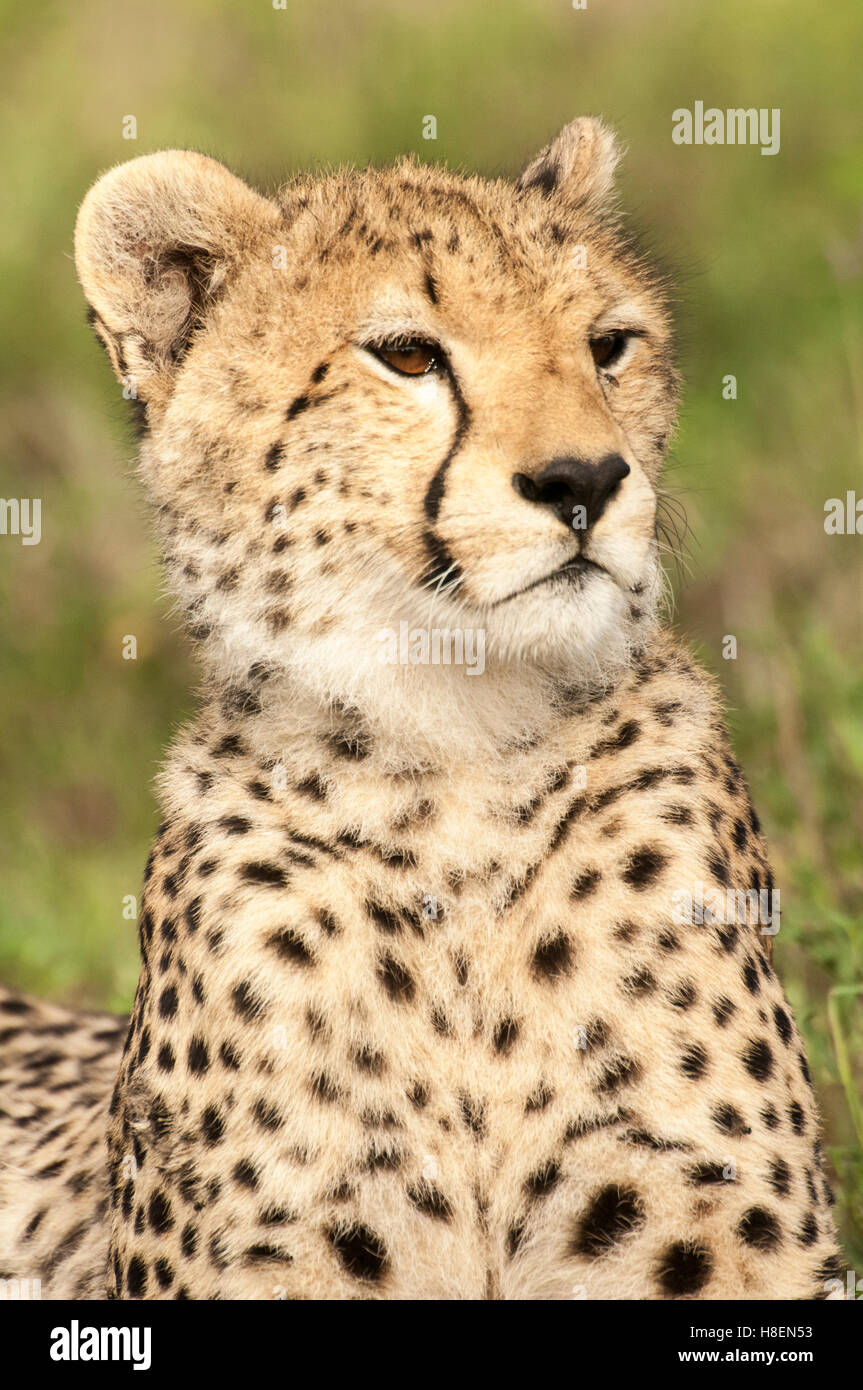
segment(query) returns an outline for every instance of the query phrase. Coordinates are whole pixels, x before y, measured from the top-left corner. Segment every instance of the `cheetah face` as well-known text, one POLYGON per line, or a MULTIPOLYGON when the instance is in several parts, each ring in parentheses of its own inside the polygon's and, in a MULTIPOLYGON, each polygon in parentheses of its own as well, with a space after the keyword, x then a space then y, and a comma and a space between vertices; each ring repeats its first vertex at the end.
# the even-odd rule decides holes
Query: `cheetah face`
POLYGON ((482 629, 493 661, 533 663, 591 679, 626 663, 652 624, 661 587, 655 540, 656 480, 674 415, 675 377, 670 358, 670 330, 660 291, 607 207, 616 155, 611 134, 596 121, 579 120, 566 128, 512 183, 459 177, 405 160, 390 169, 295 180, 275 201, 257 195, 211 159, 177 152, 146 156, 105 174, 84 201, 75 238, 79 273, 115 370, 143 407, 142 471, 159 508, 166 559, 193 631, 218 667, 328 662, 347 650, 359 665, 377 659, 382 628, 482 629))

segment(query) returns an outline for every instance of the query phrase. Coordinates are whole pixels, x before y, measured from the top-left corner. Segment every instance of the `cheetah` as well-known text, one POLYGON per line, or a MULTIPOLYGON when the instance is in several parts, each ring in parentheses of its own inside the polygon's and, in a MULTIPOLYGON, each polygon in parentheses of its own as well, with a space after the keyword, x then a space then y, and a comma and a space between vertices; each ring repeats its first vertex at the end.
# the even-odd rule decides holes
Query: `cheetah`
POLYGON ((804 1048, 771 961, 775 896, 761 828, 726 733, 718 690, 667 626, 657 532, 660 474, 679 395, 667 288, 624 227, 613 192, 618 143, 602 120, 574 120, 511 181, 466 176, 404 158, 391 167, 297 175, 273 198, 257 193, 208 156, 172 151, 142 156, 106 172, 86 196, 76 226, 76 265, 95 329, 139 416, 141 475, 152 502, 168 576, 205 672, 200 713, 176 740, 158 784, 164 818, 147 863, 140 915, 141 974, 130 1021, 81 1016, 7 992, 1 997, 0 1264, 9 1275, 41 1276, 46 1298, 376 1300, 678 1300, 818 1298, 841 1267, 804 1048))

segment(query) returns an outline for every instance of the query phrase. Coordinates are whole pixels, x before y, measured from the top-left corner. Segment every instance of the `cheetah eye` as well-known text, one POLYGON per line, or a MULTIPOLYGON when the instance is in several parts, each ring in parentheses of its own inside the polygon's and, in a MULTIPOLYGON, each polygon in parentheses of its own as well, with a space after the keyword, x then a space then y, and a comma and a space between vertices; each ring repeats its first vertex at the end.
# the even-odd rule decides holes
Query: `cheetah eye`
POLYGON ((630 335, 623 331, 615 331, 595 337, 590 340, 590 348, 595 366, 599 369, 607 369, 614 365, 620 358, 627 344, 630 335))
POLYGON ((367 345, 367 350, 394 370, 404 375, 417 376, 440 370, 444 362, 443 352, 437 344, 419 339, 395 339, 367 345))

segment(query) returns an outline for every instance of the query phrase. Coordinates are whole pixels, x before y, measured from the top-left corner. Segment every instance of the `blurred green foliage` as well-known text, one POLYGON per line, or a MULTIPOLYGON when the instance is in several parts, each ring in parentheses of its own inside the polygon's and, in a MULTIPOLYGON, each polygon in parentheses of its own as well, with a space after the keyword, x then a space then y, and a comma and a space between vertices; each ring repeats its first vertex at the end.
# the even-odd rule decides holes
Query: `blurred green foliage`
POLYGON ((265 1, 197 0, 22 6, 3 0, 0 120, 3 155, 0 496, 43 498, 43 541, 36 547, 0 538, 2 749, 0 977, 70 1001, 128 1008, 138 971, 134 924, 122 916, 123 897, 137 894, 155 815, 149 784, 171 732, 192 707, 195 672, 164 600, 143 502, 131 477, 133 450, 120 395, 88 329, 70 258, 76 206, 96 174, 113 163, 161 146, 199 147, 270 190, 294 167, 387 160, 405 151, 487 172, 511 172, 572 115, 603 113, 630 147, 622 175, 623 198, 677 283, 686 401, 666 484, 689 512, 676 619, 726 689, 732 732, 770 839, 784 913, 775 958, 807 1039, 840 1193, 839 1213, 850 1261, 863 1269, 863 995, 863 725, 863 537, 824 535, 824 501, 863 485, 859 461, 863 415, 861 302, 863 177, 859 145, 863 8, 780 0, 693 5, 689 0, 590 0, 583 11, 562 0, 439 0, 431 7, 400 0, 291 0, 283 11, 265 1), (765 158, 756 147, 682 147, 671 144, 672 110, 694 103, 781 109, 781 153, 765 158), (120 659, 123 634, 138 635, 138 661, 120 659), (423 116, 437 117, 437 141, 422 139, 423 116), (737 400, 722 399, 722 378, 737 376, 737 400), (137 117, 137 141, 122 139, 123 117, 137 117), (721 657, 726 633, 738 638, 736 660, 721 657))

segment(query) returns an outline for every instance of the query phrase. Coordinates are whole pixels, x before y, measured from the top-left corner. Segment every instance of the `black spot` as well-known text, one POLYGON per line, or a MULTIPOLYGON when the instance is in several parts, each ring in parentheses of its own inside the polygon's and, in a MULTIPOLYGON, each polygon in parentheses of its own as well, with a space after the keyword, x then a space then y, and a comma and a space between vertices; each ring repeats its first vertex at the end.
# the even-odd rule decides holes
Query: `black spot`
POLYGON ((160 1069, 168 1074, 174 1070, 175 1062, 175 1055, 173 1049, 170 1044, 166 1043, 161 1046, 158 1055, 157 1062, 160 1069))
POLYGON ((805 1116, 802 1108, 797 1101, 793 1101, 788 1108, 789 1121, 794 1132, 799 1135, 803 1133, 805 1129, 805 1116))
POLYGON ((791 1171, 787 1163, 781 1158, 777 1157, 772 1160, 768 1174, 768 1181, 777 1195, 788 1196, 790 1189, 791 1171))
POLYGON ((183 1229, 181 1237, 181 1247, 183 1255, 187 1258, 192 1258, 196 1253, 198 1242, 198 1234, 197 1227, 192 1223, 188 1223, 183 1229))
POLYGON ((755 963, 751 958, 747 958, 742 970, 743 980, 746 987, 749 992, 754 995, 760 993, 760 982, 757 968, 755 963))
POLYGON ((242 981, 232 989, 232 1001, 235 1012, 241 1017, 249 1021, 257 1020, 263 1017, 266 1011, 265 1007, 259 998, 254 993, 248 981, 242 981))
POLYGON ((690 1008, 696 1002, 697 994, 692 982, 682 981, 670 992, 668 997, 671 1005, 684 1011, 690 1008))
POLYGON ((773 1068, 773 1056, 768 1043, 762 1039, 750 1041, 742 1057, 744 1066, 751 1076, 760 1082, 766 1081, 771 1075, 773 1068))
POLYGON ((513 1258, 518 1252, 523 1242, 526 1222, 522 1219, 513 1224, 510 1228, 507 1234, 507 1251, 509 1258, 513 1258))
POLYGON ((547 160, 540 167, 528 180, 518 185, 520 190, 537 189, 546 199, 553 194, 557 186, 558 180, 558 167, 547 160))
POLYGON ((219 827, 225 831, 228 835, 243 835, 249 833, 252 827, 252 823, 247 818, 236 815, 221 817, 218 823, 219 827))
MULTIPOLYGON (((841 1278, 843 1271, 843 1266, 841 1258, 838 1254, 833 1254, 826 1258, 816 1269, 813 1276, 817 1281, 824 1282, 831 1279, 841 1278)), ((823 1293, 820 1297, 824 1297, 823 1293)))
POLYGON ((526 1099, 524 1110, 526 1114, 534 1113, 544 1110, 549 1105, 553 1098, 553 1092, 548 1089, 543 1083, 526 1099))
POLYGON ((281 466, 285 451, 285 446, 280 443, 275 443, 269 449, 266 456, 264 466, 267 471, 275 471, 281 466))
POLYGON ((549 1160, 543 1165, 528 1176, 524 1183, 525 1194, 529 1197, 538 1199, 547 1196, 554 1188, 560 1180, 561 1172, 559 1163, 553 1160, 549 1160))
POLYGON ((687 1181, 694 1186, 704 1186, 717 1184, 732 1180, 725 1177, 722 1163, 716 1162, 702 1162, 689 1169, 687 1175, 687 1181))
POLYGON ((585 1048, 590 1049, 597 1049, 606 1046, 610 1039, 610 1031, 604 1021, 600 1018, 594 1018, 588 1022, 585 1028, 585 1048))
POLYGON ((359 1070, 374 1075, 381 1075, 385 1068, 385 1059, 382 1053, 367 1045, 364 1045, 355 1049, 352 1055, 352 1059, 359 1070))
POLYGON ((799 1244, 805 1247, 814 1244, 818 1238, 818 1227, 815 1213, 810 1211, 805 1216, 802 1221, 796 1237, 799 1244))
POLYGON ((737 1233, 741 1240, 750 1247, 766 1252, 774 1250, 781 1243, 781 1228, 778 1220, 774 1214, 762 1207, 752 1207, 745 1211, 738 1224, 737 1233))
POLYGON ((636 721, 628 721, 621 726, 616 734, 596 745, 592 751, 592 756, 617 752, 632 746, 640 735, 640 727, 636 721))
POLYGON ((355 1224, 347 1229, 334 1228, 327 1231, 327 1237, 346 1271, 355 1278, 369 1282, 380 1282, 385 1276, 389 1268, 386 1248, 380 1237, 366 1225, 355 1224))
POLYGON ((259 1223, 265 1225, 278 1225, 292 1222, 296 1220, 295 1214, 285 1207, 275 1206, 270 1206, 262 1211, 259 1216, 259 1223))
POLYGON ((638 891, 643 891, 653 885, 667 863, 667 856, 655 848, 645 847, 632 854, 621 876, 628 885, 638 891))
POLYGON ((599 1257, 609 1252, 615 1244, 632 1233, 645 1221, 643 1202, 633 1187, 611 1184, 600 1190, 592 1199, 589 1206, 578 1222, 570 1242, 570 1254, 592 1257, 599 1257))
POLYGON ((209 1055, 206 1043, 202 1037, 194 1037, 190 1044, 188 1051, 188 1063, 189 1069, 193 1074, 200 1075, 206 1073, 209 1068, 209 1055))
POLYGON ((707 857, 707 864, 710 874, 721 886, 726 887, 729 883, 730 866, 726 855, 721 850, 712 850, 707 857))
POLYGON ((703 1046, 699 1043, 692 1043, 683 1053, 680 1064, 682 1073, 690 1079, 698 1079, 703 1076, 707 1068, 708 1062, 707 1054, 703 1046))
POLYGON ((174 1227, 174 1220, 170 1202, 166 1194, 159 1189, 150 1196, 148 1207, 148 1218, 151 1229, 158 1235, 164 1235, 174 1227))
POLYGON ((384 907, 374 902, 366 902, 365 906, 367 912, 379 929, 386 934, 395 935, 401 932, 404 926, 403 920, 399 914, 384 907))
POLYGON ((534 951, 531 964, 531 971, 534 977, 539 979, 552 980, 562 977, 569 970, 572 958, 572 949, 570 940, 562 930, 555 935, 540 943, 534 951))
POLYGON ((315 958, 303 939, 293 928, 285 927, 268 936, 267 945, 275 949, 281 958, 297 966, 307 967, 313 964, 315 958))
POLYGON ((210 1260, 214 1267, 220 1270, 225 1270, 228 1266, 228 1259, 223 1240, 222 1234, 218 1232, 211 1236, 209 1244, 209 1254, 210 1260))
POLYGON ((506 1055, 511 1051, 519 1036, 519 1023, 508 1017, 499 1021, 494 1030, 493 1043, 495 1051, 499 1054, 506 1055))
POLYGON ((176 990, 173 986, 169 986, 162 993, 159 1002, 159 1013, 161 1017, 167 1019, 172 1018, 176 1015, 177 1009, 177 994, 176 990))
POLYGON ((67 1159, 58 1159, 37 1170, 35 1176, 40 1179, 50 1179, 56 1176, 62 1171, 66 1164, 67 1159))
POLYGON ((310 398, 306 394, 302 394, 295 398, 289 407, 286 413, 286 419, 289 421, 295 418, 309 407, 312 403, 310 398))
POLYGON ((251 1190, 257 1190, 259 1183, 259 1173, 254 1164, 247 1158, 237 1163, 233 1169, 233 1177, 238 1184, 251 1190))
POLYGON ((293 1261, 292 1255, 280 1248, 266 1243, 256 1243, 244 1251, 244 1261, 249 1264, 261 1264, 272 1261, 289 1264, 293 1261))
POLYGON ((581 900, 593 893, 601 880, 601 872, 596 869, 588 869, 577 878, 571 887, 570 896, 573 900, 581 900))
POLYGON ((231 734, 223 737, 219 743, 212 750, 214 756, 224 756, 241 755, 245 753, 245 746, 237 734, 231 734))
POLYGON ((208 949, 215 955, 221 954, 223 946, 223 940, 224 934, 222 928, 218 927, 212 929, 208 932, 206 937, 208 949))
POLYGON ((732 1001, 725 997, 720 997, 712 1006, 713 1017, 718 1026, 724 1027, 735 1011, 737 1007, 732 1001))
POLYGON ((174 1272, 172 1267, 167 1259, 162 1257, 157 1259, 154 1266, 157 1282, 161 1288, 166 1288, 170 1286, 174 1278, 174 1272))
POLYGON ((130 1298, 142 1298, 147 1286, 147 1268, 143 1259, 139 1255, 134 1255, 129 1262, 127 1273, 127 1290, 130 1298))
POLYGON ((641 1069, 637 1062, 625 1056, 620 1056, 611 1061, 605 1068, 596 1086, 597 1094, 607 1095, 616 1093, 620 1088, 633 1082, 639 1077, 641 1069))
POLYGON ((210 1105, 204 1109, 202 1116, 202 1131, 206 1145, 215 1145, 222 1139, 224 1132, 224 1120, 222 1114, 216 1106, 210 1105))
POLYGON ((232 1043, 227 1040, 220 1045, 220 1059, 222 1063, 227 1069, 234 1070, 238 1070, 240 1066, 240 1055, 232 1043))
POLYGON ((408 1189, 407 1194, 408 1198, 417 1209, 424 1214, 439 1220, 448 1221, 452 1218, 452 1208, 450 1203, 437 1187, 427 1181, 419 1186, 408 1189))
POLYGON ((388 953, 379 959, 377 971, 378 977, 390 998, 397 1003, 407 1003, 413 998, 415 991, 414 981, 405 966, 388 953))
POLYGON ((434 1007, 431 1012, 431 1020, 434 1030, 441 1036, 452 1036, 452 1026, 450 1020, 440 1008, 434 1007))
POLYGON ((779 1124, 779 1118, 773 1104, 769 1104, 764 1107, 760 1113, 760 1117, 764 1126, 770 1130, 778 1129, 779 1124))
POLYGON ((371 1174, 382 1168, 387 1172, 394 1172, 402 1166, 402 1152, 387 1145, 383 1149, 377 1144, 373 1144, 365 1160, 365 1166, 371 1174))
POLYGON ((465 1124, 477 1138, 483 1138, 485 1131, 485 1107, 483 1103, 475 1099, 466 1093, 463 1093, 460 1098, 460 1108, 465 1124))
POLYGON ((247 863, 241 867, 241 876, 247 882, 262 885, 282 888, 286 886, 287 880, 286 874, 279 866, 269 863, 247 863))
POLYGON ((675 1298, 697 1294, 709 1281, 713 1266, 712 1257, 707 1249, 690 1241, 681 1241, 673 1244, 661 1256, 658 1267, 657 1276, 664 1295, 675 1298))
POLYGON ((633 997, 639 997, 652 992, 656 987, 656 979, 647 967, 642 967, 620 980, 620 987, 624 993, 633 997))
POLYGON ((320 1072, 313 1076, 310 1084, 312 1092, 317 1097, 330 1103, 334 1103, 340 1099, 340 1092, 337 1084, 326 1072, 320 1072))

